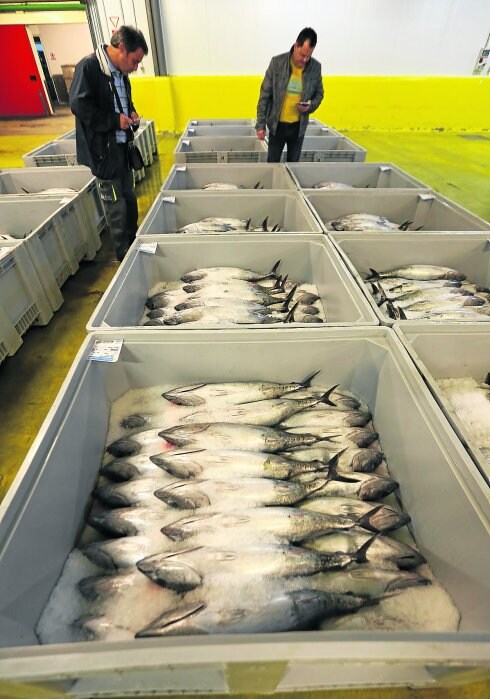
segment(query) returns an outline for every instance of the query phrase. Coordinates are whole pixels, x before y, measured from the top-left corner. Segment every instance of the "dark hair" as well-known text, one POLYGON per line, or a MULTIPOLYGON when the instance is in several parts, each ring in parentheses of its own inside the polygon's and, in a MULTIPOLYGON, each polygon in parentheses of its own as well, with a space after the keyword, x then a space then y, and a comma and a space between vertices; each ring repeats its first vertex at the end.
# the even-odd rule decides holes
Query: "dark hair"
POLYGON ((111 37, 111 45, 117 48, 121 42, 129 53, 136 51, 141 48, 146 56, 148 53, 148 47, 145 39, 141 31, 131 26, 122 25, 111 37))
POLYGON ((317 43, 317 35, 315 31, 311 27, 307 27, 302 29, 297 38, 296 42, 298 46, 302 46, 306 40, 309 42, 311 47, 314 48, 317 43))

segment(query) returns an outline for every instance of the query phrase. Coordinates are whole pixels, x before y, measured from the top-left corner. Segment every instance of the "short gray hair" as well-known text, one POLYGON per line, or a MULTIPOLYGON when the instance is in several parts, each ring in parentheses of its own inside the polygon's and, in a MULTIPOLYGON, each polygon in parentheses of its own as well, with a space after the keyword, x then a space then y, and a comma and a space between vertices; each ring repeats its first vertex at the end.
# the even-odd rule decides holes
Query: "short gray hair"
POLYGON ((112 36, 110 42, 112 46, 117 48, 121 42, 128 52, 133 52, 141 48, 146 56, 148 53, 148 47, 145 39, 141 31, 131 26, 123 25, 117 29, 112 36))

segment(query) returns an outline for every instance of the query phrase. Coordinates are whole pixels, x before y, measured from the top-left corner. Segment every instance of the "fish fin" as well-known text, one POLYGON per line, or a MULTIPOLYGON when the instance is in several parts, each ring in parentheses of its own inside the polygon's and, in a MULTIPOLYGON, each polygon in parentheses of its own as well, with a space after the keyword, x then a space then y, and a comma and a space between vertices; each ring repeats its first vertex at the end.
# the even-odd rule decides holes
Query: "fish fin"
MULTIPOLYGON (((172 626, 182 624, 186 626, 191 619, 205 609, 207 605, 203 602, 196 602, 198 603, 184 605, 165 612, 155 619, 149 624, 135 634, 136 638, 156 636, 161 636, 166 634, 167 630, 171 630, 172 626)), ((191 621, 190 626, 195 634, 198 630, 194 629, 191 621)), ((185 634, 185 629, 182 629, 185 634)))
POLYGON ((375 270, 373 268, 369 268, 370 272, 370 275, 365 279, 368 280, 375 279, 379 279, 379 273, 375 270))
POLYGON ((379 511, 383 508, 383 505, 378 505, 365 514, 361 516, 358 520, 356 524, 361 527, 365 528, 369 531, 374 531, 370 523, 370 518, 379 511))
POLYGON ((398 308, 398 318, 401 320, 407 320, 407 317, 403 309, 402 307, 398 308))
POLYGON ((291 300, 292 300, 295 293, 297 289, 297 285, 295 285, 291 290, 287 296, 284 302, 284 303, 287 309, 291 300))
POLYGON ((355 563, 360 564, 368 562, 367 556, 367 552, 371 546, 378 537, 378 534, 376 534, 369 539, 359 548, 354 557, 355 563))
POLYGON ((265 232, 269 231, 268 230, 267 226, 268 220, 268 216, 266 216, 262 223, 262 230, 265 232))
POLYGON ((24 193, 29 194, 31 193, 28 190, 21 186, 21 190, 22 189, 24 193))
POLYGON ((269 273, 270 276, 277 276, 277 271, 281 263, 281 259, 279 259, 273 266, 270 272, 269 273))
POLYGON ((280 275, 278 275, 274 284, 272 287, 272 289, 280 289, 281 287, 282 280, 282 276, 280 275))
POLYGON ((311 386, 311 382, 320 372, 321 374, 321 369, 306 377, 303 381, 299 382, 302 387, 304 388, 308 388, 311 386))
POLYGON ((335 390, 339 385, 340 384, 336 384, 326 391, 318 401, 318 403, 321 402, 331 406, 336 406, 336 403, 332 402, 329 398, 330 396, 335 390))
POLYGON ((412 224, 413 222, 414 221, 406 220, 399 226, 399 230, 403 230, 406 231, 408 230, 408 226, 412 224))
POLYGON ((295 322, 294 315, 295 309, 296 311, 298 304, 299 306, 299 302, 296 302, 296 303, 288 312, 284 321, 284 323, 291 323, 295 322))
POLYGON ((423 229, 423 225, 420 226, 415 229, 415 231, 419 231, 423 229))
POLYGON ((248 230, 250 229, 251 219, 252 218, 249 218, 246 223, 245 230, 249 231, 248 230))
POLYGON ((286 283, 288 279, 288 275, 283 276, 285 277, 281 277, 280 283, 279 286, 283 292, 286 283))

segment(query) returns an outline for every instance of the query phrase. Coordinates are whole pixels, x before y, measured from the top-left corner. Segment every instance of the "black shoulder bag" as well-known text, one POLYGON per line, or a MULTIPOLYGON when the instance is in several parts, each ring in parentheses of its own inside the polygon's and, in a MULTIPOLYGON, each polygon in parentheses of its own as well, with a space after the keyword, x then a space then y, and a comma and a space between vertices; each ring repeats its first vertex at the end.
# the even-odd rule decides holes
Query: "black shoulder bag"
MULTIPOLYGON (((128 165, 134 170, 140 170, 144 168, 144 161, 141 153, 134 141, 134 135, 132 130, 128 128, 128 137, 131 136, 128 140, 128 165)), ((111 75, 111 83, 121 115, 124 114, 121 101, 114 80, 111 75)))

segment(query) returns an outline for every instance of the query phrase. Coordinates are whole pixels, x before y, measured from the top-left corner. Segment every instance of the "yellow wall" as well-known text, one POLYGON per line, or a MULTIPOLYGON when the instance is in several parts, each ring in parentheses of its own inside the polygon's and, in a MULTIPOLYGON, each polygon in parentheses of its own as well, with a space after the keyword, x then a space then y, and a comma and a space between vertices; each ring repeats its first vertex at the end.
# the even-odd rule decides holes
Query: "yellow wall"
MULTIPOLYGON (((325 99, 314 116, 332 127, 343 129, 403 130, 429 130, 434 129, 480 131, 490 129, 490 77, 442 77, 328 76, 324 78, 325 99)), ((191 118, 254 118, 262 76, 171 76, 167 77, 134 77, 132 81, 134 100, 139 111, 144 117, 155 119, 157 130, 181 132, 191 118)))

